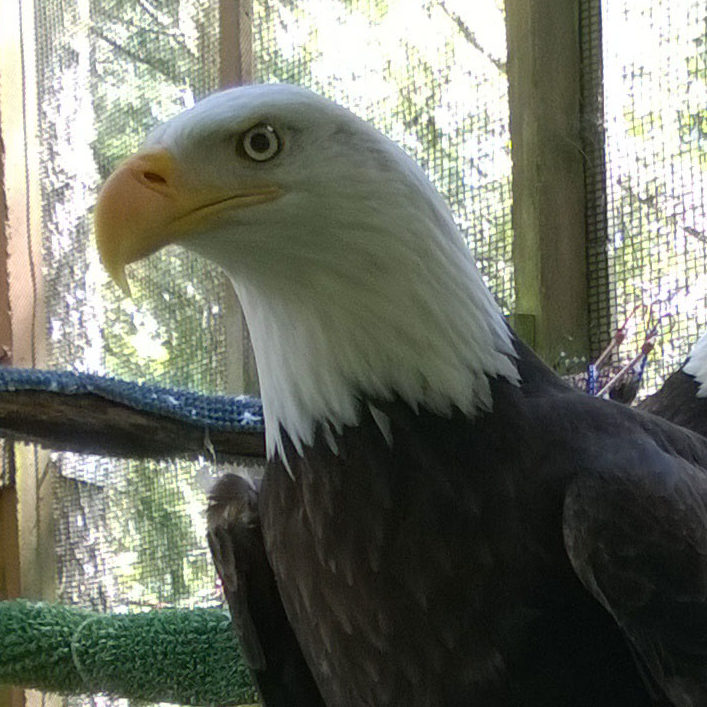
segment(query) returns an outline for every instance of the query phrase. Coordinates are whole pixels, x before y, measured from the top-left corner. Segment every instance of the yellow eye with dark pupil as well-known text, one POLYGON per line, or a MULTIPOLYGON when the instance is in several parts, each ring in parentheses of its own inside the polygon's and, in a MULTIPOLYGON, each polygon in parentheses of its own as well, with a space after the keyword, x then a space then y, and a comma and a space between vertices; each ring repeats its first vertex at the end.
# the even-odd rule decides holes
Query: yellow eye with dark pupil
POLYGON ((260 162, 267 161, 276 155, 280 149, 280 142, 277 134, 273 128, 267 124, 259 124, 244 133, 242 139, 242 148, 246 155, 252 160, 260 162))

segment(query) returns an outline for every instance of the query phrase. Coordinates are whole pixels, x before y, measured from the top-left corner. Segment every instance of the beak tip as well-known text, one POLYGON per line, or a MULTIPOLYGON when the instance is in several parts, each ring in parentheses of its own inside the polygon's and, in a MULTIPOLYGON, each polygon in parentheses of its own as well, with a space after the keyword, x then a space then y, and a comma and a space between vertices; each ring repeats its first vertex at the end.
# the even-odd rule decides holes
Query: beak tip
POLYGON ((121 291, 126 298, 132 299, 132 296, 129 283, 125 271, 124 267, 120 267, 119 269, 111 270, 110 273, 111 278, 121 291))

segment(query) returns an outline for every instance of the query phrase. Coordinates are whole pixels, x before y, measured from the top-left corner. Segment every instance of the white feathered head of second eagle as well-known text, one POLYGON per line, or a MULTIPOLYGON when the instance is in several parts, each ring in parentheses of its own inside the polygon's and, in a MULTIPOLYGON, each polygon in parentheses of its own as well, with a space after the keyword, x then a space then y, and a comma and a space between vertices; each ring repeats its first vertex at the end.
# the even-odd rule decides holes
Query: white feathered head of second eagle
POLYGON ((693 376, 699 385, 697 397, 702 398, 707 397, 707 334, 703 334, 695 344, 690 352, 689 356, 683 367, 683 371, 687 374, 693 376))
POLYGON ((154 130, 138 154, 125 162, 104 185, 96 210, 96 238, 106 267, 120 282, 125 265, 175 241, 219 264, 231 278, 244 309, 253 342, 261 384, 269 457, 284 449, 280 430, 285 430, 299 451, 312 442, 318 423, 336 429, 357 423, 362 400, 399 398, 444 415, 455 405, 468 415, 492 407, 488 377, 502 376, 515 383, 518 378, 511 336, 499 310, 481 278, 448 208, 420 168, 394 143, 347 110, 303 88, 286 85, 258 85, 216 93, 154 130))

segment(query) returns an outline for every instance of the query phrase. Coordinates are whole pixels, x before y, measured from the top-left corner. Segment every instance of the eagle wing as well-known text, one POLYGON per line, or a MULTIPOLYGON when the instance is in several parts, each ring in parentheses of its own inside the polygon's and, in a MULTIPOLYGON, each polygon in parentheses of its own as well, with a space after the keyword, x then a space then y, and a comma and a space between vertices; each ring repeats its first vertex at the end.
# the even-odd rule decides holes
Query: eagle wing
POLYGON ((613 471, 580 474, 572 483, 565 498, 563 522, 565 546, 575 571, 585 586, 616 620, 628 640, 645 681, 659 699, 669 699, 673 705, 707 705, 707 478, 701 464, 694 464, 686 459, 643 444, 640 453, 629 454, 632 463, 626 464, 626 454, 618 453, 621 460, 613 471))
POLYGON ((681 369, 671 375, 658 391, 638 404, 638 408, 656 415, 694 431, 707 437, 707 398, 698 395, 700 385, 693 376, 686 373, 681 369))
POLYGON ((217 526, 209 529, 207 536, 213 560, 222 583, 224 594, 227 601, 232 619, 232 624, 241 646, 244 658, 251 670, 257 671, 266 669, 266 659, 249 605, 248 571, 242 564, 249 562, 246 553, 240 553, 240 564, 238 561, 240 548, 234 547, 232 532, 228 528, 217 526))
POLYGON ((309 707, 324 707, 324 702, 286 615, 272 569, 267 558, 259 516, 259 481, 226 473, 215 483, 209 495, 209 506, 207 510, 208 541, 230 610, 233 626, 241 645, 243 655, 251 670, 263 703, 269 707, 290 707, 301 705, 309 707))

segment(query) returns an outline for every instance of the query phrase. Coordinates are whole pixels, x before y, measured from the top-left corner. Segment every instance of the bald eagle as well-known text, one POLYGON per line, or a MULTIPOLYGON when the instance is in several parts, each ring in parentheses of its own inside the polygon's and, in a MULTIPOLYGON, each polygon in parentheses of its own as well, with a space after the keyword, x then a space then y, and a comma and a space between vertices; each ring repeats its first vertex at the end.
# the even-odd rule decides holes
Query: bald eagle
POLYGON ((124 266, 174 241, 218 263, 231 278, 247 318, 260 375, 269 462, 258 502, 264 543, 286 614, 325 704, 335 707, 392 706, 707 704, 707 439, 653 416, 573 391, 545 366, 511 331, 485 285, 444 201, 416 164, 388 139, 343 108, 304 89, 285 85, 242 87, 214 95, 154 130, 138 153, 123 163, 104 185, 95 212, 97 242, 106 268, 125 287, 124 266))
POLYGON ((707 334, 704 334, 695 344, 683 366, 668 378, 660 390, 640 403, 638 407, 707 436, 707 334))

